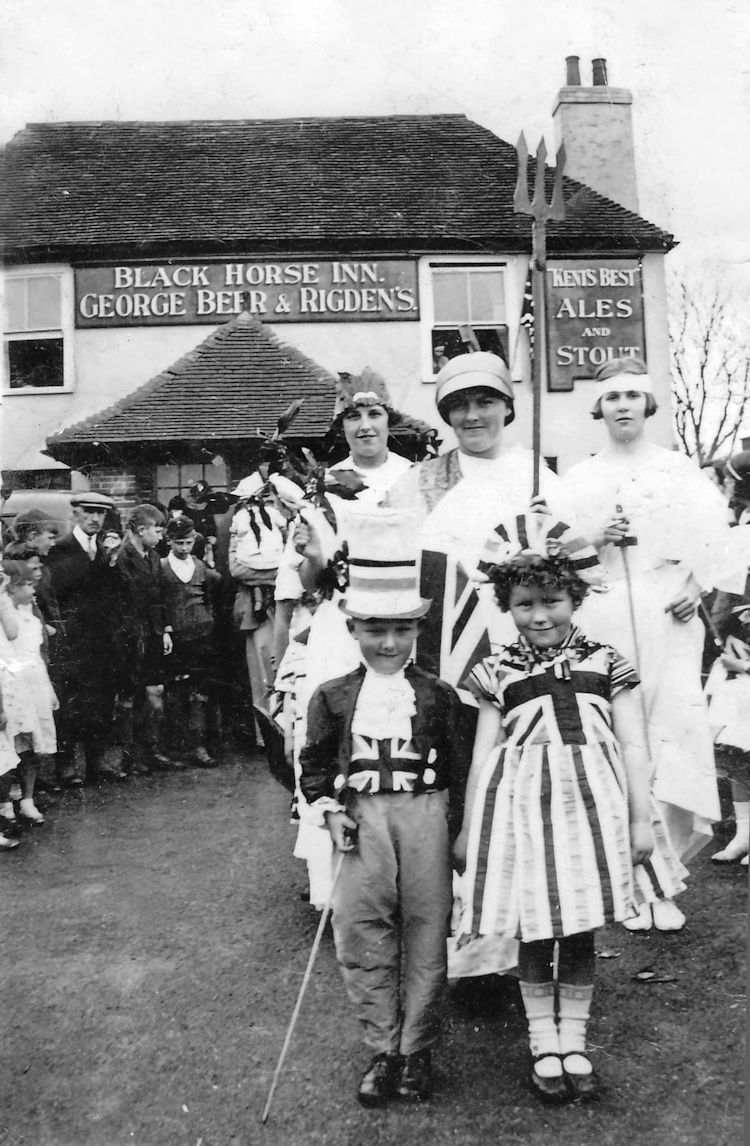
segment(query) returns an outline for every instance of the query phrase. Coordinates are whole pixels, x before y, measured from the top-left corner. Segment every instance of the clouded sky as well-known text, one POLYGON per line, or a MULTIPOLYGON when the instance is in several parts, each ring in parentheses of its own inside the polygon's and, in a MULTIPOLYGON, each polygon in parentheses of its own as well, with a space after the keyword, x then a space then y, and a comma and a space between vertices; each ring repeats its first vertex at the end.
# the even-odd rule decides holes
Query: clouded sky
POLYGON ((553 150, 552 100, 565 79, 565 55, 581 56, 583 84, 591 84, 590 59, 607 57, 611 84, 632 89, 641 214, 675 234, 682 244, 677 258, 689 262, 710 259, 750 272, 750 64, 747 52, 750 10, 746 0, 466 0, 123 0, 4 0, 0 8, 0 143, 30 121, 247 118, 317 115, 462 112, 514 143, 522 128, 533 146, 542 133, 553 150))

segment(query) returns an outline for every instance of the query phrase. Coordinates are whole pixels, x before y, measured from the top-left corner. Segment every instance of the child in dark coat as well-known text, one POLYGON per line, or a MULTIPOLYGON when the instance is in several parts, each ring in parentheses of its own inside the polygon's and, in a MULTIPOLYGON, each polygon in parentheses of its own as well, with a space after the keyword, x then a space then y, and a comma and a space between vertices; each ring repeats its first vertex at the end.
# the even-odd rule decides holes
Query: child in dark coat
POLYGON ((359 1083, 357 1097, 364 1106, 379 1106, 397 1093, 407 1099, 427 1100, 432 1092, 431 1049, 438 1037, 447 977, 447 931, 452 899, 449 822, 457 822, 456 798, 462 794, 467 754, 460 737, 460 702, 453 688, 412 664, 411 655, 419 624, 431 604, 419 597, 413 548, 416 530, 410 516, 385 510, 377 514, 357 515, 348 524, 350 554, 348 595, 342 604, 353 637, 359 645, 363 663, 353 672, 322 684, 313 695, 308 712, 307 741, 301 753, 301 790, 324 820, 337 850, 345 853, 333 900, 333 924, 337 954, 348 993, 362 1024, 365 1040, 375 1054, 359 1083))
POLYGON ((188 517, 169 520, 166 529, 166 537, 170 550, 169 555, 161 560, 161 566, 165 620, 164 632, 171 635, 173 646, 171 657, 172 705, 182 716, 187 715, 187 727, 195 763, 210 768, 216 763, 207 750, 208 707, 214 693, 216 676, 216 654, 214 642, 215 600, 221 579, 220 574, 192 556, 196 535, 194 524, 188 517))

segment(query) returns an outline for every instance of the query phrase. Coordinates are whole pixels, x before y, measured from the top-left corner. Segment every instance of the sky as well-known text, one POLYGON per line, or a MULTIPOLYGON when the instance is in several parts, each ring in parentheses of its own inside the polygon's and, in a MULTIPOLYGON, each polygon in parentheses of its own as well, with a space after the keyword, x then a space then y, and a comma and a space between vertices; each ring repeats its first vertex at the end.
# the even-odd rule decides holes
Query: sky
POLYGON ((522 129, 533 148, 542 135, 554 152, 551 112, 555 93, 565 82, 565 56, 580 55, 583 84, 591 84, 590 59, 606 57, 611 85, 632 90, 640 214, 674 234, 681 244, 670 260, 694 274, 709 270, 750 289, 750 64, 747 52, 750 8, 744 0, 431 0, 126 0, 0 0, 0 145, 28 122, 78 120, 195 119, 435 113, 463 113, 514 144, 522 129))

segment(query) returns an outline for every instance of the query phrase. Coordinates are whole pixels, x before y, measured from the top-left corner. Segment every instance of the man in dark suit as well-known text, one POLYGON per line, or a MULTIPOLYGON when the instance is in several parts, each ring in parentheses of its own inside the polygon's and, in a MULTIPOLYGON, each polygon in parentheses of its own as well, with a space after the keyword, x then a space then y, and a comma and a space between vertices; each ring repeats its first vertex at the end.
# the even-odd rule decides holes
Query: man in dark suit
POLYGON ((114 563, 121 539, 116 532, 102 530, 108 510, 115 510, 110 497, 94 492, 85 492, 71 498, 74 529, 52 549, 49 556, 49 567, 62 629, 61 656, 58 678, 61 689, 59 717, 59 732, 66 757, 61 776, 67 784, 80 785, 87 778, 121 778, 120 769, 109 769, 103 759, 111 732, 116 684, 113 642, 119 623, 118 575, 114 563))

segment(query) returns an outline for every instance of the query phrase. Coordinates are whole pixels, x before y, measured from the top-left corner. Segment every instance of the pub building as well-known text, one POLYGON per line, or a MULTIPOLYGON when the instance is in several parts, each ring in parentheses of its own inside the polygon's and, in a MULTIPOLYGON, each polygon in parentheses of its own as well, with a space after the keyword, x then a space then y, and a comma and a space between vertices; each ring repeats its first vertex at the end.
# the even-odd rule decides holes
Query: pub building
MULTIPOLYGON (((516 416, 507 440, 531 445, 529 278, 532 220, 512 209, 518 162, 515 147, 460 114, 230 121, 49 123, 28 125, 6 145, 4 157, 3 487, 98 488, 110 492, 123 509, 148 496, 164 501, 202 477, 224 490, 255 466, 261 441, 292 397, 306 398, 290 437, 314 447, 331 421, 337 373, 359 374, 367 366, 385 378, 395 407, 437 426, 446 447, 454 443, 434 407, 434 381, 441 364, 458 350, 469 328, 480 346, 503 354, 516 384, 516 416)), ((601 434, 590 416, 594 367, 615 354, 638 354, 646 358, 660 408, 649 429, 656 442, 671 445, 669 367, 664 260, 675 241, 639 215, 629 91, 608 85, 605 60, 594 61, 592 86, 582 86, 577 57, 568 58, 567 82, 553 104, 556 144, 566 143, 565 220, 547 224, 547 348, 543 369, 542 450, 558 471, 601 447, 601 434)))

